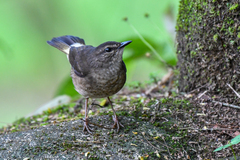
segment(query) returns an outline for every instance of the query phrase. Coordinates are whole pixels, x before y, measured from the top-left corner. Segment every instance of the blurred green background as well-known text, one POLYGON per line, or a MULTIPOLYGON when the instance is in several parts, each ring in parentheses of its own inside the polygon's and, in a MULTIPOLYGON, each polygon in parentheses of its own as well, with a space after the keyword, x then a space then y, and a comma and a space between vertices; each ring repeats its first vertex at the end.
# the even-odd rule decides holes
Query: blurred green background
POLYGON ((70 66, 65 55, 56 49, 48 45, 46 41, 58 36, 67 35, 71 35, 78 36, 84 39, 86 44, 96 46, 106 41, 120 41, 132 40, 133 42, 125 49, 124 56, 128 72, 127 84, 133 81, 138 81, 143 82, 149 80, 151 76, 162 77, 166 72, 166 68, 152 52, 139 38, 129 24, 133 25, 137 30, 158 52, 164 60, 173 65, 176 64, 176 59, 174 43, 174 30, 178 7, 179 0, 123 0, 119 1, 105 0, 73 0, 69 1, 65 0, 43 0, 39 1, 27 0, 12 0, 10 1, 0 1, 0 107, 0 126, 6 125, 11 122, 34 111, 39 107, 54 98, 59 87, 69 78, 70 72, 70 66), (150 16, 146 19, 146 13, 150 16), (122 21, 127 17, 128 21, 122 21))

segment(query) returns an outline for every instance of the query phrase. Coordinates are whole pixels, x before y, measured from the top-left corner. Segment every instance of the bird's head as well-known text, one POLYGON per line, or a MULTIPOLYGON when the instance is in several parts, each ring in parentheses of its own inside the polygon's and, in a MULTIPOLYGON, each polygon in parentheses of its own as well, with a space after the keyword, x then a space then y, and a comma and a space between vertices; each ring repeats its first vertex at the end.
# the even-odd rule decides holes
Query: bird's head
POLYGON ((131 43, 133 41, 117 42, 113 41, 109 41, 104 43, 103 43, 96 47, 95 48, 93 52, 94 53, 93 56, 95 56, 97 61, 103 63, 113 63, 122 62, 122 57, 123 51, 125 46, 131 43))

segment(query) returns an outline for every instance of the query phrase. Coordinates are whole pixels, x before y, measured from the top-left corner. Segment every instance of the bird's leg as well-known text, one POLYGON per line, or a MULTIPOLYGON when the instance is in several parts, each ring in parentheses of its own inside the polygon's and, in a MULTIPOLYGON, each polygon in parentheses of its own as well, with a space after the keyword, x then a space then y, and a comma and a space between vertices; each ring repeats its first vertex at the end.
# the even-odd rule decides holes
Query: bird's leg
POLYGON ((85 103, 85 118, 83 119, 84 121, 84 126, 83 131, 85 131, 85 130, 90 134, 92 134, 93 129, 91 129, 89 125, 88 114, 88 108, 87 110, 88 104, 88 98, 86 98, 85 103))
POLYGON ((107 97, 113 111, 114 115, 113 114, 113 119, 114 123, 113 128, 117 128, 117 132, 119 132, 120 127, 124 127, 119 121, 116 114, 111 101, 109 97, 107 97))

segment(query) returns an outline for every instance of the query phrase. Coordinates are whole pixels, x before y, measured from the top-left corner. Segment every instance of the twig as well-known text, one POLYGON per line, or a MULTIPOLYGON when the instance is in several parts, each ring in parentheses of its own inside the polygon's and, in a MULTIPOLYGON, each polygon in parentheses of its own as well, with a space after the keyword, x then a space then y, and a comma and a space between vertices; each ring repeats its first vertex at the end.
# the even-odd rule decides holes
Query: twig
POLYGON ((173 150, 181 151, 178 149, 180 148, 174 148, 170 147, 163 143, 153 138, 154 140, 162 145, 167 147, 173 150))
POLYGON ((89 143, 102 143, 98 140, 99 141, 85 141, 78 139, 76 140, 78 141, 67 141, 70 142, 76 142, 89 143))
POLYGON ((207 90, 205 91, 196 98, 195 100, 198 99, 200 99, 204 94, 208 92, 207 90))
POLYGON ((207 86, 207 84, 204 85, 193 90, 189 92, 188 93, 188 94, 196 91, 202 88, 207 86))
POLYGON ((93 105, 97 106, 101 108, 105 108, 104 107, 96 103, 92 103, 91 105, 93 105))
POLYGON ((227 83, 227 84, 233 91, 238 97, 239 99, 240 97, 240 95, 232 88, 230 84, 227 83))
POLYGON ((182 147, 183 151, 186 153, 187 159, 188 157, 189 156, 187 152, 184 148, 182 144, 182 147))
POLYGON ((233 108, 240 109, 240 107, 235 105, 221 102, 212 100, 212 102, 222 104, 220 105, 231 107, 233 108))
POLYGON ((143 131, 142 133, 143 137, 148 143, 149 144, 154 148, 160 151, 165 151, 163 150, 162 150, 152 145, 145 137, 145 133, 143 131))
POLYGON ((235 129, 221 128, 208 128, 204 129, 190 128, 179 128, 177 129, 184 130, 199 130, 197 131, 208 130, 212 131, 215 130, 220 130, 233 131, 240 130, 240 129, 235 129))
POLYGON ((160 137, 163 139, 163 140, 165 144, 165 145, 167 148, 169 155, 171 158, 172 160, 172 157, 170 153, 169 148, 167 145, 165 140, 163 136, 160 137))

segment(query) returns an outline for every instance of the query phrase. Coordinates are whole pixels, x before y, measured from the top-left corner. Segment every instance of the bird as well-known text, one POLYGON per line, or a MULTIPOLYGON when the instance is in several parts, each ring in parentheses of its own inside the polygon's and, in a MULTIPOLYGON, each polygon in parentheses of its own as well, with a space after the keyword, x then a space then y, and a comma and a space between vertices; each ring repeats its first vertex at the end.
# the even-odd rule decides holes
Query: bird
POLYGON ((127 69, 122 57, 125 46, 131 43, 132 41, 117 42, 113 41, 108 41, 101 44, 94 48, 92 45, 85 45, 84 39, 75 36, 69 35, 64 35, 66 36, 55 37, 51 40, 46 42, 50 45, 56 48, 66 54, 69 62, 71 66, 71 75, 75 90, 85 98, 85 118, 83 118, 83 124, 84 122, 83 130, 92 135, 93 130, 90 126, 90 122, 88 118, 88 102, 89 98, 107 98, 111 106, 113 113, 112 117, 114 122, 113 127, 117 129, 117 132, 119 132, 120 127, 124 127, 119 121, 115 111, 112 103, 109 97, 117 93, 124 85, 126 81, 126 75, 127 69))

